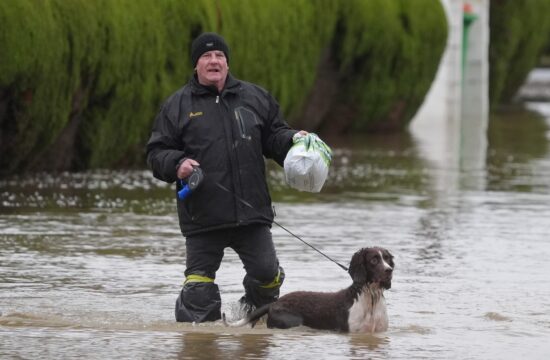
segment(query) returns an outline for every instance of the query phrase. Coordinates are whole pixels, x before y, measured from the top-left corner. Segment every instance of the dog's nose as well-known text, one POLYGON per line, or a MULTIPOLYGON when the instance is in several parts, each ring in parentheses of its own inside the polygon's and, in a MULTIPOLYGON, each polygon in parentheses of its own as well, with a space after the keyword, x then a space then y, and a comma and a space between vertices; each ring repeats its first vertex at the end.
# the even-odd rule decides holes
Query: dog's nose
POLYGON ((385 273, 390 274, 393 272, 393 268, 390 267, 385 269, 385 273))

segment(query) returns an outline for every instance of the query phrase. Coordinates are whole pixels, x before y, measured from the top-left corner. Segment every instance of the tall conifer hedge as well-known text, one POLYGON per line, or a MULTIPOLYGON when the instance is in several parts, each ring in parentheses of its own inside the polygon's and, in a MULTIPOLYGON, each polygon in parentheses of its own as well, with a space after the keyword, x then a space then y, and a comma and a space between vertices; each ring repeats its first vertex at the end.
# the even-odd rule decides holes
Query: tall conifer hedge
POLYGON ((0 174, 29 169, 78 169, 143 164, 143 146, 147 139, 154 116, 163 100, 187 81, 192 72, 188 51, 192 39, 203 31, 216 31, 223 35, 231 46, 230 70, 237 77, 260 84, 274 94, 291 123, 297 124, 307 116, 305 109, 316 92, 324 58, 329 59, 335 75, 332 79, 335 92, 326 103, 332 105, 311 124, 308 130, 317 130, 329 122, 343 121, 339 131, 405 128, 419 107, 435 74, 446 41, 447 27, 444 12, 438 1, 428 0, 180 0, 2 0, 0 7, 0 174))
POLYGON ((532 0, 526 1, 506 0, 490 1, 490 70, 490 82, 489 89, 490 103, 493 108, 501 104, 510 103, 530 72, 536 65, 550 40, 550 0, 532 0))

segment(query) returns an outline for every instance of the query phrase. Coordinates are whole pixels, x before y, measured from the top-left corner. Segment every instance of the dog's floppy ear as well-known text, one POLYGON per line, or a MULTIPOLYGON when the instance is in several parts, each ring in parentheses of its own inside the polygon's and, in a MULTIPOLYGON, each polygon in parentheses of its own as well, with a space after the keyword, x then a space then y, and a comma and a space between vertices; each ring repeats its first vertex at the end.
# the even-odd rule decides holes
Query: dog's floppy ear
POLYGON ((365 284, 367 280, 366 257, 365 259, 366 249, 363 248, 355 253, 352 257, 348 271, 354 283, 365 284))

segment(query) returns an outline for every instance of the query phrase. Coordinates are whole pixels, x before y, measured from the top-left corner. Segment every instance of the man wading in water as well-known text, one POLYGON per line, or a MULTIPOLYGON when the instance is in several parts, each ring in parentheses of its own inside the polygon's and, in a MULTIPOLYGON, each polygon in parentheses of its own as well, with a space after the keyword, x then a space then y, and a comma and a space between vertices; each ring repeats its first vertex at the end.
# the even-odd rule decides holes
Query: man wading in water
MULTIPOLYGON (((248 312, 259 306, 275 301, 284 278, 284 271, 279 265, 270 230, 274 216, 266 179, 264 157, 272 159, 282 166, 286 155, 293 144, 293 135, 308 133, 291 129, 284 120, 275 99, 265 90, 257 85, 236 79, 229 72, 229 49, 224 39, 216 33, 203 33, 192 42, 191 57, 195 72, 187 84, 168 98, 157 115, 147 147, 147 161, 155 177, 169 183, 188 178, 195 168, 200 166, 205 175, 200 187, 185 199, 176 201, 180 227, 186 241, 186 280, 176 302, 175 319, 180 322, 193 322, 214 321, 221 318, 221 300, 218 287, 214 281, 226 248, 231 247, 239 256, 246 272, 243 282, 245 293, 240 302, 244 310, 248 312)), ((182 187, 178 181, 178 190, 182 187)))

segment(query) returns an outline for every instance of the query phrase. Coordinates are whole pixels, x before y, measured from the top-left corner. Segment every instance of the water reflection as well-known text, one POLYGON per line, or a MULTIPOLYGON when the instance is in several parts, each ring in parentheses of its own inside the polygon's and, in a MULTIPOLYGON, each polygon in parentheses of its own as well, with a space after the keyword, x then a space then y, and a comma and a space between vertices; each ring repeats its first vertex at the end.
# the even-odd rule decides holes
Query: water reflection
MULTIPOLYGON (((548 132, 548 126, 540 115, 514 109, 516 110, 494 115, 489 127, 488 135, 490 140, 491 146, 487 159, 487 189, 492 190, 507 190, 532 192, 547 192, 550 182, 544 180, 549 178, 535 176, 540 170, 539 161, 547 162, 547 156, 549 149, 548 132)), ((541 166, 544 170, 547 165, 541 166)))
MULTIPOLYGON (((451 160, 433 161, 416 137, 406 132, 399 134, 352 135, 347 137, 327 138, 334 150, 334 159, 327 182, 321 194, 312 194, 295 191, 286 186, 281 169, 272 163, 268 163, 270 186, 276 201, 295 202, 307 202, 348 200, 360 197, 368 197, 374 193, 387 195, 392 202, 397 194, 413 192, 422 195, 432 192, 447 191, 455 187, 449 176, 459 178, 458 183, 487 176, 487 189, 502 190, 511 186, 513 191, 524 186, 535 189, 539 184, 530 184, 532 171, 537 171, 537 159, 544 161, 548 153, 548 127, 543 118, 533 113, 518 111, 493 115, 488 132, 489 148, 486 162, 487 174, 481 169, 468 169, 461 171, 451 160), (442 177, 444 184, 439 183, 442 177)), ((96 209, 103 212, 107 212, 119 209, 143 214, 171 214, 174 205, 164 200, 172 196, 172 187, 151 178, 149 171, 92 171, 79 173, 41 174, 10 177, 6 179, 0 179, 0 210, 4 213, 30 211, 53 208, 58 210, 65 209, 68 214, 83 209, 96 209)), ((91 220, 102 221, 101 217, 91 220)))
POLYGON ((361 334, 347 335, 302 331, 293 330, 282 332, 274 332, 260 328, 258 333, 233 333, 227 334, 190 332, 181 335, 182 346, 177 359, 274 359, 326 358, 343 359, 382 358, 387 355, 384 351, 376 352, 382 347, 389 345, 389 337, 383 336, 361 334), (321 341, 325 346, 318 346, 321 341))
POLYGON ((267 334, 244 334, 236 335, 230 334, 202 333, 190 332, 182 335, 182 347, 178 355, 178 359, 203 359, 207 360, 212 359, 261 359, 266 358, 269 353, 271 335, 267 334))

